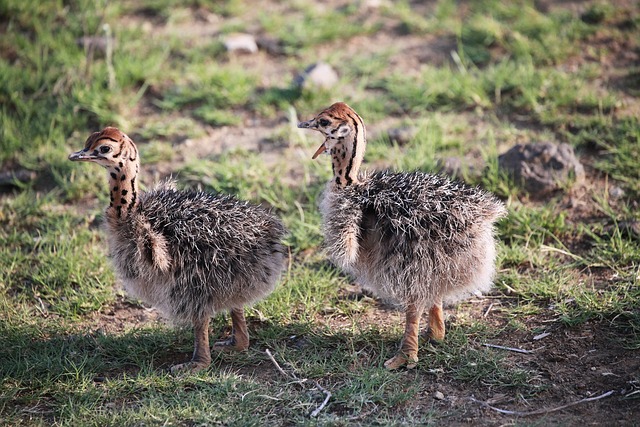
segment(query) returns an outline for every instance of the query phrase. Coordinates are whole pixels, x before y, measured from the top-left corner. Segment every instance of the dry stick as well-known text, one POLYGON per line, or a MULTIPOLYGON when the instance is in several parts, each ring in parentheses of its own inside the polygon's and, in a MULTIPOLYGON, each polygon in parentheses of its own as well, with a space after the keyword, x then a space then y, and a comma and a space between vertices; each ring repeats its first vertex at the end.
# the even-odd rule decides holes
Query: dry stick
POLYGON ((483 346, 500 349, 516 352, 525 354, 529 354, 533 353, 533 351, 516 348, 497 345, 485 343, 484 342, 483 346))
MULTIPOLYGON (((307 379, 300 380, 294 373, 289 374, 282 369, 271 353, 269 349, 265 349, 265 352, 277 369, 281 373, 287 378, 291 378, 295 379, 297 383, 301 384, 307 381, 307 379)), ((330 392, 323 387, 316 381, 314 381, 315 386, 326 395, 326 396, 322 404, 311 413, 310 416, 315 418, 326 406, 328 402, 332 395, 330 392)))
POLYGON ((314 418, 318 416, 318 415, 327 404, 332 394, 318 383, 314 381, 316 387, 326 394, 326 396, 324 400, 320 406, 309 415, 314 418))
POLYGON ((490 312, 493 307, 493 305, 495 304, 491 303, 488 308, 485 312, 483 316, 484 317, 486 318, 490 312))
POLYGON ((540 415, 558 411, 578 404, 598 400, 607 397, 614 393, 614 389, 598 396, 589 398, 582 399, 578 401, 573 402, 557 407, 549 409, 542 409, 528 412, 512 411, 502 409, 494 407, 487 403, 476 399, 472 397, 468 398, 472 401, 494 410, 500 413, 511 415, 522 416, 540 415))
MULTIPOLYGON (((286 377, 288 378, 291 376, 285 372, 280 366, 273 356, 269 350, 270 349, 265 349, 265 351, 268 356, 279 371, 281 373, 286 377)), ((295 379, 295 374, 294 377, 295 379)))
POLYGON ((638 394, 639 392, 640 394, 640 390, 636 390, 636 391, 626 394, 623 399, 627 399, 634 395, 638 394))

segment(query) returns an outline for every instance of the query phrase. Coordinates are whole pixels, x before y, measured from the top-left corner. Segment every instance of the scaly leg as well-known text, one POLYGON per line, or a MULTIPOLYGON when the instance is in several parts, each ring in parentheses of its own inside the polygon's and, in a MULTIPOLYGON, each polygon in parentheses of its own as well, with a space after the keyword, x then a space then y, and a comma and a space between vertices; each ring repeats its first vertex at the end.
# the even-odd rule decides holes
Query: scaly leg
POLYGON ((213 348, 214 351, 243 351, 249 348, 249 338, 243 308, 235 308, 231 310, 232 328, 231 336, 227 339, 214 343, 213 348))
POLYGON ((442 341, 445 336, 445 331, 444 316, 442 308, 442 300, 440 300, 432 306, 429 311, 429 338, 438 341, 442 341))
POLYGON ((422 307, 418 308, 415 304, 408 304, 406 311, 406 322, 404 334, 400 349, 394 357, 386 361, 384 365, 387 369, 392 370, 406 365, 409 370, 416 366, 418 359, 418 342, 419 324, 423 309, 422 307))
POLYGON ((194 350, 192 360, 186 363, 175 365, 171 367, 171 373, 177 373, 186 371, 197 372, 209 366, 211 362, 211 358, 209 344, 209 315, 204 318, 194 321, 194 333, 195 337, 194 341, 194 350))

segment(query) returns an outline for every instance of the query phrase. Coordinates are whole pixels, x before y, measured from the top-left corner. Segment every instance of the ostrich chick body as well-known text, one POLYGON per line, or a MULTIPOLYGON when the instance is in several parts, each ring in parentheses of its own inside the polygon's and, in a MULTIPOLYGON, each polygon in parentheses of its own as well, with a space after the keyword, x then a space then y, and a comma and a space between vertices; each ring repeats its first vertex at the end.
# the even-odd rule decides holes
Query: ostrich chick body
POLYGON ((405 333, 399 352, 385 363, 386 368, 393 369, 406 365, 411 368, 417 363, 419 322, 423 311, 429 308, 429 331, 431 339, 442 340, 445 334, 442 301, 453 302, 477 292, 485 292, 490 289, 495 271, 494 221, 506 215, 504 204, 485 191, 435 175, 418 172, 398 173, 383 171, 367 174, 358 173, 366 146, 365 125, 357 113, 344 103, 336 103, 309 121, 300 123, 297 127, 318 130, 326 138, 312 158, 326 151, 331 157, 334 177, 327 185, 320 202, 326 250, 333 262, 356 278, 360 284, 381 296, 400 302, 406 309, 405 333))
POLYGON ((84 149, 68 156, 71 161, 90 161, 107 168, 111 200, 105 214, 111 259, 117 274, 129 293, 154 306, 170 318, 180 323, 193 324, 195 335, 194 353, 191 362, 173 366, 171 371, 188 370, 196 371, 208 366, 211 360, 208 335, 210 317, 226 310, 231 311, 232 333, 228 339, 214 344, 214 350, 242 351, 248 348, 249 340, 244 314, 244 306, 256 302, 272 292, 282 271, 286 251, 281 241, 285 233, 282 223, 264 209, 226 195, 218 195, 197 191, 179 191, 167 182, 148 192, 138 192, 137 180, 139 165, 138 151, 132 140, 118 129, 109 127, 91 135, 86 141, 84 149))

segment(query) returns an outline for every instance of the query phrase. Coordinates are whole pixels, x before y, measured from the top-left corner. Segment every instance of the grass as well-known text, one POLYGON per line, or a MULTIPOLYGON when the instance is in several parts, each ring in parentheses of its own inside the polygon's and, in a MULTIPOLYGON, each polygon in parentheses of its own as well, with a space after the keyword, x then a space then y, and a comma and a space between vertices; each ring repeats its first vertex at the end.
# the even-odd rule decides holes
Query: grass
POLYGON ((299 49, 311 48, 321 43, 350 38, 357 35, 375 32, 377 26, 364 23, 360 20, 364 17, 358 13, 358 8, 354 6, 346 6, 340 9, 326 8, 310 3, 302 3, 296 7, 293 1, 294 6, 289 8, 283 14, 272 14, 261 17, 260 22, 265 31, 279 40, 283 44, 285 51, 294 52, 299 49), (293 20, 291 15, 296 16, 293 20))
MULTIPOLYGON (((407 1, 374 9, 338 2, 273 2, 268 14, 237 1, 136 0, 125 5, 87 1, 43 2, 10 0, 0 5, 0 163, 5 171, 34 171, 36 179, 3 192, 0 200, 0 422, 5 425, 360 425, 387 425, 461 423, 478 416, 478 408, 462 399, 512 396, 506 403, 529 408, 532 401, 555 406, 557 383, 563 396, 580 394, 573 381, 590 384, 589 377, 556 379, 552 362, 539 352, 534 359, 485 347, 485 343, 532 348, 531 336, 549 330, 566 337, 599 330, 593 346, 618 361, 616 389, 638 386, 623 368, 640 346, 640 241, 630 226, 638 222, 640 124, 627 100, 637 93, 637 67, 621 65, 620 75, 629 88, 601 84, 613 78, 596 59, 616 53, 602 38, 628 43, 639 22, 637 10, 626 10, 595 1, 576 14, 561 7, 543 11, 532 1, 477 1, 464 8, 449 0, 421 4, 407 1), (496 193, 509 205, 509 218, 499 223, 499 270, 493 295, 448 309, 448 335, 443 344, 421 342, 419 366, 413 371, 387 372, 381 366, 395 351, 402 332, 402 314, 384 303, 353 291, 351 279, 325 261, 317 200, 331 172, 326 159, 309 159, 320 141, 316 135, 298 132, 294 125, 337 100, 346 100, 363 116, 370 132, 365 166, 436 172, 440 160, 453 156, 462 159, 462 179, 496 193), (80 148, 90 133, 108 125, 120 126, 139 143, 145 187, 172 173, 180 186, 229 193, 270 207, 286 222, 292 263, 274 294, 247 310, 253 344, 247 353, 215 355, 211 369, 196 375, 170 376, 167 367, 190 356, 193 332, 161 322, 136 320, 143 307, 120 292, 107 257, 106 237, 99 226, 108 197, 102 171, 91 165, 70 164, 67 154, 80 148), (540 201, 529 198, 497 168, 497 156, 515 144, 542 140, 571 143, 586 163, 590 187, 540 201), (218 37, 232 31, 249 31, 274 40, 283 53, 245 56, 226 53, 218 37), (337 67, 341 80, 330 91, 295 87, 295 75, 320 59, 337 67), (455 42, 442 63, 412 58, 401 43, 384 43, 385 39, 455 42), (242 146, 203 156, 193 147, 221 142, 232 148, 240 136, 253 141, 260 151, 242 146), (415 128, 415 135, 404 145, 393 144, 383 130, 397 125, 415 128), (282 377, 263 350, 269 348, 284 370, 308 381, 301 383, 282 377), (316 420, 308 416, 325 398, 314 381, 333 393, 316 420), (112 51, 81 44, 82 37, 108 43, 112 51), (255 125, 274 129, 269 134, 242 134, 255 125), (446 399, 432 398, 441 389, 446 399)), ((212 321, 211 337, 228 332, 228 319, 221 315, 212 321)), ((503 424, 505 419, 483 412, 486 424, 503 424)), ((561 339, 548 345, 564 351, 561 339)))

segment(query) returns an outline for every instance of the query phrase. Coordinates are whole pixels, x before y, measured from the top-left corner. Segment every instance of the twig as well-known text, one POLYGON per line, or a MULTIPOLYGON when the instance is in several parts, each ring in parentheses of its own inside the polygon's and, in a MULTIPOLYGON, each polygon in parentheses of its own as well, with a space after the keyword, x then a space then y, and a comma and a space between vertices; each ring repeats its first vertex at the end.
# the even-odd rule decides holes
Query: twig
POLYGON ((322 392, 326 394, 325 398, 321 405, 309 415, 313 418, 314 418, 318 416, 318 415, 327 404, 332 395, 332 394, 318 383, 314 381, 317 388, 321 390, 322 392))
POLYGON ((483 316, 484 317, 486 318, 490 312, 493 307, 493 305, 495 304, 491 303, 485 312, 483 316))
POLYGON ((549 332, 544 332, 542 333, 537 335, 533 337, 533 340, 539 340, 544 338, 552 334, 549 332))
POLYGON ((39 296, 36 296, 36 298, 40 305, 39 310, 40 308, 41 313, 45 318, 48 317, 48 312, 42 300, 39 296))
POLYGON ((525 412, 517 411, 513 411, 502 409, 492 406, 486 402, 480 401, 472 397, 468 398, 472 401, 480 404, 491 409, 503 414, 521 416, 526 416, 546 414, 557 411, 582 403, 598 400, 609 396, 613 394, 615 390, 612 390, 595 397, 586 398, 560 406, 554 408, 548 409, 541 409, 533 411, 525 412))
MULTIPOLYGON (((307 381, 307 379, 300 379, 296 376, 294 372, 290 373, 285 372, 278 363, 273 356, 269 349, 265 349, 265 352, 272 362, 275 365, 279 372, 287 378, 293 378, 295 381, 294 382, 301 385, 307 381)), ((324 409, 332 396, 331 392, 326 389, 322 386, 316 381, 314 381, 315 387, 322 391, 326 395, 324 400, 319 407, 314 410, 310 415, 313 418, 317 417, 320 412, 324 409)))
MULTIPOLYGON (((275 359, 271 353, 269 349, 265 349, 265 351, 268 356, 272 362, 276 367, 280 373, 282 373, 285 377, 290 378, 290 375, 283 370, 275 359)), ((296 376, 292 377, 295 378, 295 377, 296 376)))
POLYGON ((483 346, 494 348, 511 351, 525 354, 529 354, 533 353, 533 351, 522 349, 497 345, 486 343, 483 344, 483 346))
POLYGON ((282 399, 275 397, 274 397, 267 395, 261 394, 256 396, 260 397, 276 401, 281 401, 282 399))

